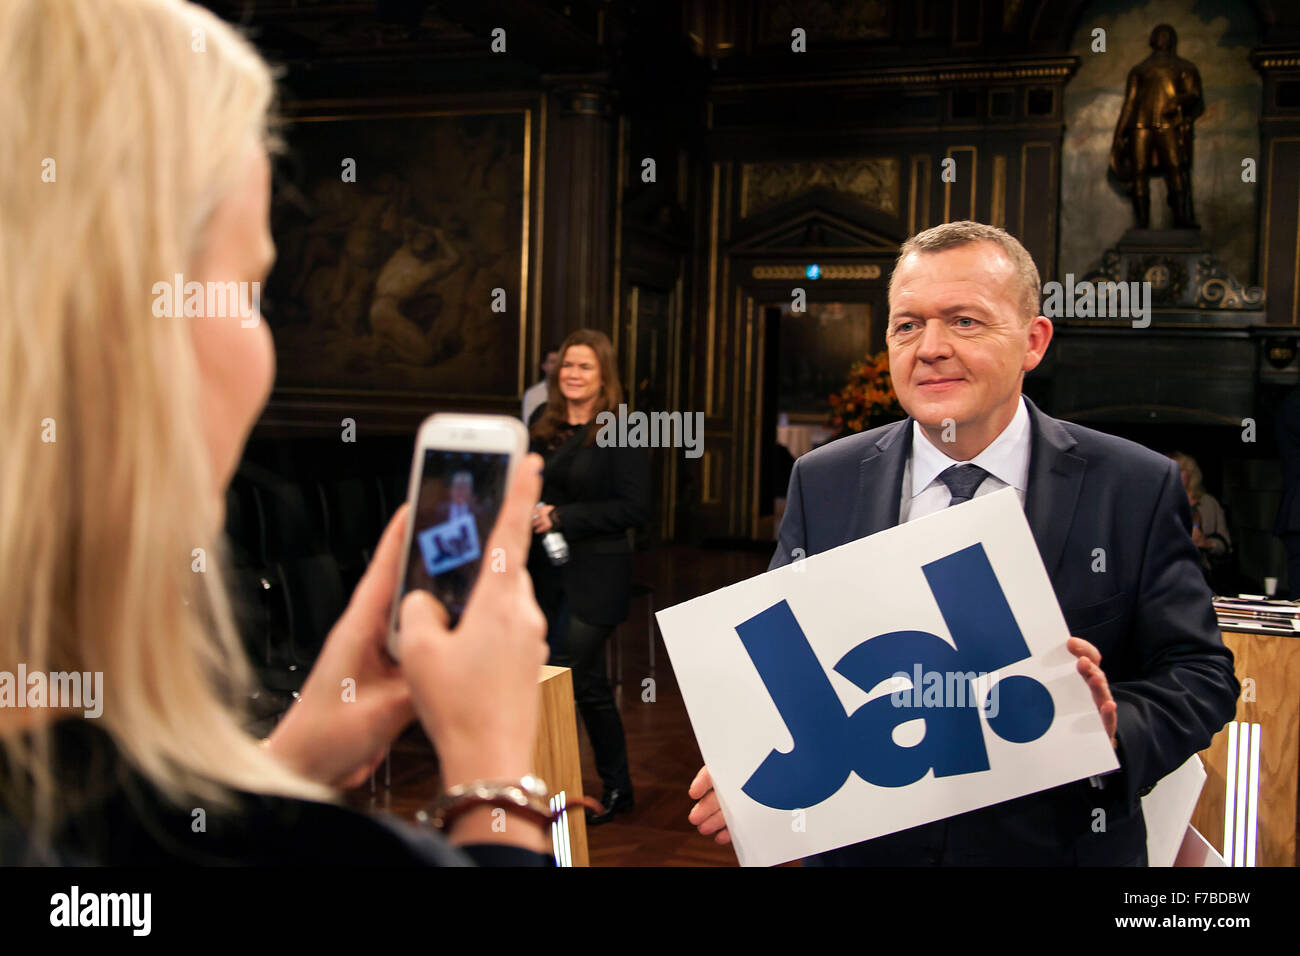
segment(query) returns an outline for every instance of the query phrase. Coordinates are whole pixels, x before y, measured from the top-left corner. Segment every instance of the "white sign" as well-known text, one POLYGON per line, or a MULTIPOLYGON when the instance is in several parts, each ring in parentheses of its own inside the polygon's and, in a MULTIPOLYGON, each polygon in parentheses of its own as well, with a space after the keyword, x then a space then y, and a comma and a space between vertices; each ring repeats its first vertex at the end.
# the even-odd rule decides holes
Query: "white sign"
POLYGON ((1067 644, 1067 628, 1014 489, 1003 489, 658 612, 657 616, 702 754, 710 771, 741 865, 768 866, 834 849, 1119 768, 1116 755, 1067 644))
POLYGON ((1190 827, 1190 823, 1206 779, 1206 772, 1198 755, 1193 754, 1183 765, 1158 781, 1152 790, 1140 799, 1147 832, 1148 867, 1173 867, 1190 827))
POLYGON ((481 553, 475 517, 468 513, 418 532, 417 538, 427 573, 433 577, 479 558, 481 553))

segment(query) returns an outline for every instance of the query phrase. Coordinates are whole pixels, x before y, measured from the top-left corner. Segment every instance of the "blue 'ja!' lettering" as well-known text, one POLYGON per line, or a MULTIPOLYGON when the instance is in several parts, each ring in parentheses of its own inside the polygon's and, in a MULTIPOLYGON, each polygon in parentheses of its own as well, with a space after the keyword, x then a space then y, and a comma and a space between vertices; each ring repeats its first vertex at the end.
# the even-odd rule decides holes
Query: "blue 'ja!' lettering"
MULTIPOLYGON (((889 695, 877 697, 847 715, 788 603, 783 600, 735 627, 793 739, 791 752, 771 751, 741 789, 756 802, 777 809, 811 808, 836 793, 853 773, 877 787, 901 787, 914 783, 933 768, 936 778, 989 770, 977 707, 924 707, 917 687, 901 706, 889 695), (925 738, 914 747, 901 747, 892 741, 894 727, 916 719, 925 719, 925 738)), ((991 672, 1031 656, 982 545, 976 544, 921 567, 956 648, 933 633, 909 630, 886 633, 857 645, 840 659, 834 670, 867 692, 900 671, 910 674, 917 665, 928 671, 951 674, 991 672)), ((1055 711, 1050 692, 1035 679, 1013 675, 998 682, 1000 701, 997 715, 988 718, 991 729, 1005 740, 1021 743, 1039 739, 1051 725, 1055 711)), ((967 678, 968 700, 976 693, 967 678)))

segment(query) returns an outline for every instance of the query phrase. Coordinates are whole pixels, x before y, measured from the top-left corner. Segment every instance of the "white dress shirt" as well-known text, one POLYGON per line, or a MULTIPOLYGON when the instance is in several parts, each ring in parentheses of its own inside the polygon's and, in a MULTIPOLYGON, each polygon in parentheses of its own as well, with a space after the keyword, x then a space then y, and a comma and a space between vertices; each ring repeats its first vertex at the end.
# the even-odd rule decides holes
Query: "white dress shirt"
MULTIPOLYGON (((899 518, 901 524, 946 508, 952 497, 949 488, 940 480, 939 474, 960 461, 952 458, 930 441, 919 424, 914 420, 911 452, 904 470, 899 518)), ((974 498, 1008 487, 1014 487, 1023 508, 1025 502, 1031 446, 1031 433, 1028 411, 1022 396, 1011 422, 985 449, 968 461, 990 473, 975 491, 974 498)))

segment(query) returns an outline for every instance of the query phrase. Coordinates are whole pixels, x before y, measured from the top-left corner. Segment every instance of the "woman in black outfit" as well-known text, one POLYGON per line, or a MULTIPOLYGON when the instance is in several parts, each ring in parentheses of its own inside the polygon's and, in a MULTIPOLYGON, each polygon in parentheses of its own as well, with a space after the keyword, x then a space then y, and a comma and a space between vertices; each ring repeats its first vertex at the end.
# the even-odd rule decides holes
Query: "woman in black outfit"
POLYGON ((584 329, 574 332, 560 345, 561 362, 548 381, 548 401, 535 412, 530 423, 532 450, 544 456, 542 503, 534 514, 533 529, 536 534, 528 565, 539 601, 547 616, 551 664, 572 668, 575 699, 595 751, 596 767, 604 788, 604 813, 587 813, 588 822, 596 826, 634 807, 623 726, 605 670, 604 649, 609 636, 628 615, 631 563, 629 532, 647 520, 650 502, 649 458, 644 448, 598 444, 600 412, 616 413, 623 400, 612 344, 602 332, 584 329), (554 566, 542 545, 543 536, 553 531, 564 536, 571 554, 566 564, 554 566))

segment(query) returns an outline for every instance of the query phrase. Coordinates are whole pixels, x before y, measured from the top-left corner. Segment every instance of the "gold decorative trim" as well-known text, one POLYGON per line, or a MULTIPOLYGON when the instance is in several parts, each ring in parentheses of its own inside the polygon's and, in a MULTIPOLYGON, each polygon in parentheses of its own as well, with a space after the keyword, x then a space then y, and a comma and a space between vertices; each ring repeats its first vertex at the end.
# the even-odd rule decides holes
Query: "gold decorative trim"
POLYGON ((1293 293, 1293 308, 1291 324, 1295 325, 1300 317, 1300 196, 1297 196, 1297 232, 1294 242, 1296 249, 1292 275, 1293 293))
MULTIPOLYGON (((1268 289, 1269 245, 1271 234, 1271 217, 1273 193, 1274 171, 1276 167, 1274 156, 1276 143, 1300 142, 1300 137, 1292 137, 1280 136, 1271 140, 1269 144, 1267 178, 1265 182, 1265 196, 1263 201, 1264 219, 1264 234, 1261 255, 1261 270, 1260 287, 1268 289)), ((1297 276, 1297 285, 1300 285, 1300 276, 1297 276)), ((1292 324, 1296 324, 1294 314, 1292 324)))
MULTIPOLYGON (((880 278, 882 271, 878 264, 831 264, 822 267, 819 279, 808 281, 837 280, 867 280, 880 278)), ((751 274, 755 280, 781 280, 806 278, 806 265, 788 265, 782 266, 761 265, 752 267, 751 274)))
POLYGON ((637 361, 639 314, 639 285, 631 284, 628 321, 629 326, 628 347, 626 351, 626 364, 624 376, 624 391, 629 411, 636 411, 635 397, 637 361))
MULTIPOLYGON (((668 393, 672 408, 682 408, 681 395, 681 330, 684 305, 684 270, 679 270, 670 304, 669 343, 669 389, 668 393)), ((661 531, 663 540, 671 540, 676 538, 676 514, 679 456, 669 454, 666 494, 667 500, 661 520, 661 531)))
POLYGON ((614 211, 615 218, 614 229, 612 309, 613 350, 617 356, 620 335, 622 291, 621 284, 622 226, 626 168, 626 135, 627 117, 620 115, 618 122, 617 145, 617 166, 614 211))
POLYGON ((527 386, 528 370, 526 363, 526 342, 529 323, 528 302, 528 279, 530 256, 531 198, 533 111, 529 108, 525 112, 523 158, 523 186, 525 199, 522 212, 520 291, 520 324, 518 346, 518 392, 521 400, 527 386))
POLYGON ((947 67, 927 70, 905 69, 864 76, 836 78, 817 78, 800 81, 779 80, 763 81, 736 81, 719 84, 713 88, 718 92, 740 92, 773 87, 805 87, 931 85, 938 83, 952 83, 989 80, 1024 80, 1058 78, 1068 78, 1076 69, 1075 62, 1057 62, 1048 64, 1011 67, 974 66, 966 68, 947 67))
POLYGON ((991 196, 990 224, 1005 229, 1006 219, 1007 160, 1005 155, 998 154, 993 157, 991 196))
MULTIPOLYGON (((732 354, 732 326, 735 320, 735 311, 732 307, 728 292, 732 288, 731 275, 731 256, 723 256, 721 262, 721 275, 719 289, 719 305, 720 311, 718 323, 719 338, 717 356, 722 359, 717 366, 717 381, 718 405, 714 409, 725 415, 731 415, 734 406, 728 402, 728 375, 732 363, 727 360, 732 354)), ((731 229, 735 183, 735 164, 728 163, 724 166, 719 219, 722 240, 729 238, 731 229)))
POLYGON ((745 218, 753 212, 773 206, 817 188, 825 188, 852 197, 863 204, 891 215, 898 215, 900 162, 895 156, 872 156, 847 159, 821 159, 744 163, 741 168, 741 185, 740 218, 745 218))
POLYGON ((706 350, 705 387, 705 407, 706 417, 714 414, 714 372, 717 281, 718 237, 721 165, 715 162, 713 166, 710 223, 706 350))
MULTIPOLYGON (((1027 154, 1029 148, 1047 148, 1049 152, 1049 184, 1053 181, 1055 173, 1055 152, 1052 148, 1053 143, 1045 141, 1030 141, 1021 144, 1020 192, 1019 209, 1018 237, 1023 237, 1025 230, 1026 192, 1027 178, 1027 154)), ((1055 264, 1051 262, 1050 266, 1054 268, 1055 264)))
POLYGON ((544 93, 538 97, 538 140, 537 161, 538 165, 535 266, 533 270, 533 300, 538 306, 533 322, 527 324, 536 328, 532 361, 528 368, 521 371, 521 395, 529 377, 528 370, 540 368, 542 341, 540 308, 543 271, 544 235, 544 222, 546 171, 545 165, 547 141, 548 111, 548 96, 544 93))
POLYGON ((982 43, 983 35, 984 5, 983 0, 978 0, 978 4, 976 24, 976 38, 972 40, 957 40, 958 24, 958 15, 961 6, 957 3, 953 3, 952 8, 951 35, 953 48, 970 47, 977 47, 982 43))
MULTIPOLYGON (((745 342, 745 380, 743 402, 739 407, 745 409, 753 420, 753 426, 744 437, 744 443, 749 447, 742 449, 742 454, 736 457, 736 461, 754 460, 756 456, 758 432, 761 426, 761 414, 754 413, 760 404, 754 399, 757 394, 761 394, 761 378, 763 365, 755 346, 754 298, 747 296, 744 301, 744 309, 746 329, 745 342)), ((754 467, 751 471, 751 485, 748 492, 749 502, 750 532, 752 537, 757 525, 757 497, 760 469, 754 467)), ((736 502, 737 512, 734 527, 739 527, 740 502, 736 502)), ((761 328, 759 333, 760 341, 762 333, 761 328)))
POLYGON ((931 170, 931 157, 927 155, 913 155, 911 159, 911 167, 909 203, 909 236, 913 236, 930 226, 931 170), (918 217, 918 202, 923 211, 918 217))
MULTIPOLYGON (((978 165, 978 148, 974 145, 950 146, 946 152, 946 158, 955 158, 954 153, 968 151, 971 155, 970 186, 970 216, 973 220, 978 218, 976 201, 977 197, 978 165)), ((952 221, 950 211, 951 202, 952 182, 944 182, 944 222, 952 221)))

